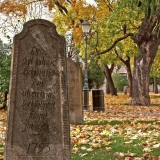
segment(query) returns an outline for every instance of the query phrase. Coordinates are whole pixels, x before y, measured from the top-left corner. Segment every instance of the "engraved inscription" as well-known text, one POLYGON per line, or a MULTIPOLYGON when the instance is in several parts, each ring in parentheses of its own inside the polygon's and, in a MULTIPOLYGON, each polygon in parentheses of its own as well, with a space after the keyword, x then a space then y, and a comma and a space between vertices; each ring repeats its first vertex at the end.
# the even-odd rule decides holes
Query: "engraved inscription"
POLYGON ((42 80, 38 80, 34 79, 31 84, 32 87, 44 87, 44 82, 42 80))
POLYGON ((43 113, 38 113, 34 111, 33 110, 30 114, 29 118, 36 119, 40 119, 38 120, 42 119, 46 119, 47 117, 47 112, 43 113))
POLYGON ((25 66, 33 66, 34 65, 36 67, 41 66, 54 67, 52 66, 56 67, 56 61, 58 60, 54 59, 56 60, 49 60, 44 58, 44 57, 40 59, 41 58, 35 58, 35 60, 32 56, 32 58, 25 57, 24 59, 23 57, 22 63, 22 67, 25 66))
POLYGON ((57 71, 54 69, 37 69, 33 68, 29 69, 28 68, 24 68, 22 74, 22 75, 27 76, 31 76, 32 78, 37 76, 44 77, 52 77, 57 74, 57 71))
POLYGON ((53 60, 47 60, 43 57, 42 59, 36 59, 35 65, 38 66, 42 65, 43 66, 49 66, 50 67, 55 66, 55 61, 53 60))
MULTIPOLYGON (((35 136, 37 136, 41 135, 45 138, 46 134, 44 131, 48 132, 52 127, 52 134, 56 134, 60 132, 55 122, 50 129, 49 123, 50 119, 48 115, 48 111, 49 113, 52 109, 52 115, 55 116, 55 99, 56 89, 51 91, 46 91, 46 88, 50 88, 50 83, 48 83, 50 79, 47 79, 54 77, 55 81, 55 77, 59 74, 57 66, 57 61, 56 54, 53 59, 48 59, 46 58, 47 52, 42 49, 36 48, 38 47, 33 46, 31 50, 30 55, 33 57, 24 57, 21 64, 22 68, 22 72, 21 73, 23 77, 27 77, 24 79, 30 78, 30 87, 28 86, 26 90, 21 90, 21 95, 23 99, 21 106, 24 110, 25 111, 30 111, 30 112, 22 130, 23 133, 26 132, 35 136)), ((49 143, 41 143, 39 140, 38 143, 30 143, 27 150, 27 154, 31 154, 46 153, 50 151, 49 143)), ((56 81, 52 85, 56 86, 56 81)))
POLYGON ((33 65, 33 58, 34 57, 30 58, 25 57, 22 61, 22 66, 26 66, 33 65))
POLYGON ((53 102, 48 102, 41 100, 43 101, 39 101, 31 100, 33 101, 24 100, 22 106, 23 109, 27 109, 31 108, 33 111, 33 109, 44 110, 54 108, 55 110, 55 103, 53 99, 53 102))
POLYGON ((34 46, 33 45, 30 55, 31 53, 33 57, 33 55, 36 56, 41 55, 42 56, 46 56, 48 54, 42 49, 40 49, 34 46))
MULTIPOLYGON (((25 110, 29 110, 30 112, 25 124, 22 130, 22 132, 29 132, 30 134, 37 135, 41 135, 45 136, 44 130, 45 131, 49 131, 50 129, 49 122, 50 118, 48 118, 48 113, 52 108, 52 115, 55 116, 55 99, 56 89, 51 92, 45 90, 50 87, 50 83, 48 83, 48 78, 51 78, 57 76, 59 74, 57 66, 57 58, 56 53, 54 57, 55 58, 49 59, 46 58, 47 52, 34 46, 33 46, 31 50, 30 55, 33 57, 24 57, 22 61, 22 76, 29 78, 31 77, 30 86, 28 89, 20 91, 23 98, 23 103, 22 101, 21 107, 25 110)), ((28 148, 27 153, 41 153, 44 149, 48 143, 31 143, 28 148)), ((53 124, 52 129, 52 133, 57 134, 55 133, 60 133, 56 124, 53 124)), ((58 85, 55 81, 53 85, 58 85)), ((51 151, 49 147, 47 152, 51 151)))
POLYGON ((22 96, 29 98, 36 98, 41 99, 39 98, 48 99, 54 99, 54 93, 49 93, 34 91, 32 91, 28 89, 27 91, 22 91, 22 96))
POLYGON ((31 152, 32 153, 42 153, 42 152, 46 153, 50 151, 49 143, 32 143, 30 144, 29 144, 28 148, 27 153, 31 152))
POLYGON ((43 130, 48 130, 49 129, 49 125, 45 123, 40 124, 27 122, 25 126, 24 130, 21 131, 23 132, 27 130, 34 130, 38 132, 45 131, 43 130))

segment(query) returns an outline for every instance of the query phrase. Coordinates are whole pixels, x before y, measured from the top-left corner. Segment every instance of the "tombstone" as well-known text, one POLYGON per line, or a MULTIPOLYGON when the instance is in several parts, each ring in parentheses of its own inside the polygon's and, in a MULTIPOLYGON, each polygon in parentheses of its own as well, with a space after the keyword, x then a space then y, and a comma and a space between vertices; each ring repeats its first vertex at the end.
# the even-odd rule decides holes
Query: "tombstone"
POLYGON ((84 124, 83 117, 83 107, 82 90, 82 71, 80 67, 74 62, 69 58, 67 58, 67 68, 68 86, 68 91, 69 105, 70 123, 72 124, 79 125, 84 124))
POLYGON ((92 97, 93 111, 105 111, 104 102, 104 94, 103 89, 93 89, 92 92, 92 97))
POLYGON ((123 88, 123 93, 126 94, 127 94, 127 88, 129 87, 125 86, 123 88))
POLYGON ((40 19, 32 20, 26 23, 22 32, 14 37, 14 51, 12 59, 11 84, 10 85, 10 96, 9 111, 7 125, 4 160, 70 160, 70 131, 69 114, 66 83, 67 81, 66 75, 67 71, 65 48, 65 39, 57 33, 55 25, 48 21, 40 19))

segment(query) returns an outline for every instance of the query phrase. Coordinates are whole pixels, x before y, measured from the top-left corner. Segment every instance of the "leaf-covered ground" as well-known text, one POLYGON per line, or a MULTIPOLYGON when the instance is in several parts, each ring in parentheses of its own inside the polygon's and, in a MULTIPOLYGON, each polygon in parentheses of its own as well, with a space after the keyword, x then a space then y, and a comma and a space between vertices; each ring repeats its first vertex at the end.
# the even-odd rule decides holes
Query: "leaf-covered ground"
MULTIPOLYGON (((147 107, 148 106, 131 106, 130 103, 131 99, 127 96, 129 95, 120 94, 117 96, 113 96, 105 94, 104 96, 105 102, 105 112, 101 113, 91 112, 86 112, 85 115, 85 120, 119 120, 146 120, 144 121, 156 120, 156 121, 160 120, 160 94, 156 95, 157 94, 151 94, 151 106, 147 107)), ((90 99, 90 105, 91 103, 90 110, 92 110, 92 96, 90 99)))
MULTIPOLYGON (((160 95, 151 94, 151 107, 139 106, 130 106, 130 99, 127 95, 119 94, 117 98, 117 96, 104 95, 105 99, 105 112, 98 112, 92 111, 92 104, 90 107, 90 111, 85 111, 84 113, 85 125, 71 125, 71 142, 73 147, 72 150, 74 160, 82 159, 83 160, 95 159, 114 160, 118 159, 131 160, 143 160, 147 159, 156 160, 160 160, 160 95)), ((92 102, 90 100, 90 105, 92 102)))
MULTIPOLYGON (((87 160, 91 160, 89 159, 98 160, 116 160, 120 159, 129 160, 160 160, 160 96, 158 93, 157 95, 151 94, 151 106, 147 107, 143 106, 130 106, 130 99, 128 95, 120 94, 117 96, 104 95, 105 99, 105 112, 100 112, 92 111, 92 98, 90 97, 90 111, 84 111, 84 115, 85 125, 71 125, 71 137, 72 159, 75 160, 80 160, 78 159, 87 160)), ((0 157, 3 158, 3 149, 6 127, 6 111, 0 109, 0 157)))
POLYGON ((3 110, 0 110, 0 160, 4 159, 3 158, 3 152, 4 148, 3 145, 4 147, 4 142, 6 130, 6 119, 7 115, 6 117, 7 113, 7 112, 3 110))

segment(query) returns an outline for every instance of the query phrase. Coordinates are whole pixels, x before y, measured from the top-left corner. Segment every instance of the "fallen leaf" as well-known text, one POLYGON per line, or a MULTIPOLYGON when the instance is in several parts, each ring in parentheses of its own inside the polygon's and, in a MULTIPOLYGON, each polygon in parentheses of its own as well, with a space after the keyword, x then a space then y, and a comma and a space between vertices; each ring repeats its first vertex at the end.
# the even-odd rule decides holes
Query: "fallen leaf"
POLYGON ((105 147, 106 151, 111 151, 113 149, 110 147, 106 147, 106 149, 105 147))
POLYGON ((91 152, 94 150, 92 148, 88 148, 87 150, 86 148, 86 151, 91 152))

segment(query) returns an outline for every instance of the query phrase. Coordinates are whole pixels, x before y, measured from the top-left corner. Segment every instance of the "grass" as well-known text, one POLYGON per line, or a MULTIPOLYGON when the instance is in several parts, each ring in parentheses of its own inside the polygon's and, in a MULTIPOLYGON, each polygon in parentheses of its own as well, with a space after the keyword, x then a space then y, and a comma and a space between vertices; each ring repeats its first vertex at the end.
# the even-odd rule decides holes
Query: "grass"
POLYGON ((151 95, 149 96, 153 99, 160 98, 160 95, 151 95))
POLYGON ((143 148, 142 146, 136 144, 139 144, 140 142, 139 140, 135 141, 134 141, 132 145, 128 144, 127 143, 126 145, 124 140, 126 139, 122 136, 120 136, 116 135, 118 136, 113 136, 112 139, 113 143, 110 145, 112 149, 112 154, 117 153, 115 152, 127 153, 131 152, 129 153, 136 153, 137 156, 141 156, 141 155, 143 148))
POLYGON ((88 125, 108 125, 106 124, 112 125, 112 126, 121 124, 126 123, 131 123, 131 121, 126 120, 128 121, 102 121, 94 120, 92 121, 85 121, 85 124, 88 125))
MULTIPOLYGON (((95 149, 91 152, 87 152, 80 149, 82 146, 79 146, 80 152, 76 154, 72 154, 72 160, 113 160, 117 158, 120 159, 124 159, 125 156, 122 155, 128 155, 128 157, 132 157, 130 153, 134 153, 135 157, 143 157, 143 151, 144 147, 141 145, 139 144, 145 143, 146 139, 142 140, 134 140, 133 144, 132 145, 128 145, 124 143, 124 137, 122 136, 117 136, 119 135, 112 137, 112 141, 113 143, 108 146, 107 147, 111 147, 112 149, 111 151, 107 151, 106 149, 106 146, 103 146, 99 149, 95 149)), ((157 148, 153 150, 152 155, 153 156, 157 156, 157 158, 160 154, 160 149, 158 148, 157 148)), ((84 146, 86 146, 88 149, 89 147, 88 145, 82 145, 84 146)))
MULTIPOLYGON (((122 133, 123 134, 117 134, 109 135, 102 137, 105 139, 106 137, 110 141, 109 145, 106 145, 102 144, 100 148, 93 149, 92 153, 81 149, 85 146, 86 148, 90 148, 90 145, 80 145, 76 146, 78 150, 76 154, 72 154, 72 160, 120 160, 124 160, 126 156, 127 157, 131 157, 129 158, 132 159, 135 157, 143 158, 143 160, 153 160, 152 157, 159 157, 160 159, 160 146, 157 148, 150 148, 153 150, 150 152, 143 152, 144 148, 149 147, 152 145, 160 143, 160 137, 143 137, 143 136, 136 139, 132 139, 132 143, 125 143, 130 141, 132 137, 128 137, 127 132, 125 129, 122 133), (157 143, 151 143, 155 141, 157 143), (111 148, 111 150, 107 149, 111 148)), ((107 125, 116 126, 120 127, 129 124, 130 127, 132 125, 132 121, 128 120, 124 121, 103 121, 93 120, 91 121, 86 121, 85 124, 89 126, 95 126, 93 125, 103 126, 107 125)), ((143 126, 143 124, 147 126, 149 124, 150 128, 149 129, 147 128, 142 131, 138 127, 135 129, 139 130, 139 134, 144 133, 149 133, 151 130, 156 132, 156 127, 159 126, 160 122, 158 121, 137 121, 133 124, 138 126, 141 125, 143 126), (155 127, 153 126, 156 125, 155 127)), ((75 147, 73 145, 72 148, 75 147)))
MULTIPOLYGON (((94 120, 90 121, 85 121, 85 124, 88 125, 107 125, 108 124, 113 126, 116 125, 126 124, 130 124, 134 121, 127 120, 123 121, 103 121, 94 120)), ((160 121, 156 122, 157 121, 136 121, 135 124, 139 123, 154 124, 160 124, 160 121)))
MULTIPOLYGON (((87 152, 82 150, 81 149, 82 146, 86 146, 86 148, 89 148, 89 145, 82 145, 78 146, 79 150, 80 151, 76 154, 72 154, 72 160, 109 160, 122 159, 128 155, 128 157, 143 157, 144 153, 143 151, 144 147, 145 146, 141 145, 145 143, 147 139, 145 138, 141 140, 134 140, 132 144, 125 144, 125 137, 120 135, 115 135, 117 136, 110 137, 112 142, 111 144, 107 146, 107 148, 111 147, 112 149, 111 151, 107 151, 106 146, 102 145, 102 147, 97 149, 95 149, 91 152, 87 152), (133 155, 134 153, 134 156, 130 156, 133 155)), ((160 148, 154 148, 151 155, 156 157, 160 156, 160 148)), ((147 159, 147 158, 144 160, 150 160, 149 158, 147 159)))
POLYGON ((2 145, 0 145, 0 160, 3 160, 4 148, 4 146, 2 145))

